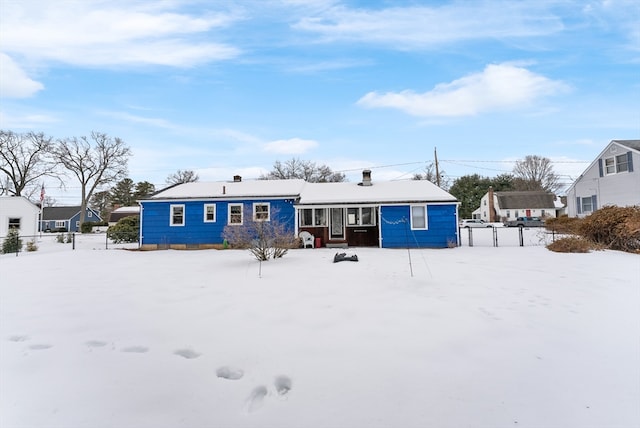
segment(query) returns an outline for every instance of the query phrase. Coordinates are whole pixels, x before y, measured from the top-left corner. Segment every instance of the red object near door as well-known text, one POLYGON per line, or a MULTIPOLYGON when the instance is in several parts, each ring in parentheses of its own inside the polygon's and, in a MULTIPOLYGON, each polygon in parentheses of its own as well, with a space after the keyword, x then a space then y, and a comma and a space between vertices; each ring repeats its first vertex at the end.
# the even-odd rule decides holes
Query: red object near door
POLYGON ((528 209, 526 211, 526 216, 529 217, 531 216, 531 211, 532 210, 528 209))
POLYGON ((315 244, 314 248, 320 248, 322 244, 322 241, 320 237, 316 237, 315 240, 315 244))

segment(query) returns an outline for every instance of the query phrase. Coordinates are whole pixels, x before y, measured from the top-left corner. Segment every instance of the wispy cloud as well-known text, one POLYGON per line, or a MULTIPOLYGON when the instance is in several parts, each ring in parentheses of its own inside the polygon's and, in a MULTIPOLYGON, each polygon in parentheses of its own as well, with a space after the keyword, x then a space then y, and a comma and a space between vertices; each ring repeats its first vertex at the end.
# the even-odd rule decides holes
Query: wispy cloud
POLYGON ((302 18, 292 26, 296 29, 317 34, 325 41, 351 41, 389 45, 399 49, 427 48, 440 46, 444 44, 468 40, 540 36, 552 34, 562 30, 564 26, 560 18, 546 9, 543 2, 510 2, 479 1, 456 3, 438 6, 397 7, 381 9, 356 9, 340 6, 323 9, 315 15, 302 18))
POLYGON ((90 66, 159 65, 186 67, 201 63, 232 58, 240 53, 239 49, 224 43, 212 41, 201 37, 211 31, 231 24, 237 17, 229 12, 212 13, 196 16, 173 10, 170 3, 163 2, 153 5, 137 2, 113 2, 91 1, 54 3, 27 0, 18 2, 3 2, 3 12, 0 20, 3 49, 9 53, 16 53, 23 57, 38 61, 53 61, 76 65, 90 66))
POLYGON ((365 108, 395 108, 415 116, 426 117, 448 117, 469 116, 491 111, 520 108, 528 105, 541 98, 566 91, 569 87, 562 82, 552 80, 521 67, 506 64, 489 65, 481 72, 466 76, 449 83, 438 84, 433 90, 423 93, 417 93, 411 90, 383 93, 369 92, 356 103, 365 108))
POLYGON ((44 88, 43 84, 28 77, 24 70, 20 67, 6 54, 0 52, 0 98, 25 98, 33 95, 44 88))
POLYGON ((264 149, 266 152, 279 154, 292 155, 302 154, 318 146, 316 141, 297 138, 292 138, 290 139, 273 141, 264 145, 264 149))

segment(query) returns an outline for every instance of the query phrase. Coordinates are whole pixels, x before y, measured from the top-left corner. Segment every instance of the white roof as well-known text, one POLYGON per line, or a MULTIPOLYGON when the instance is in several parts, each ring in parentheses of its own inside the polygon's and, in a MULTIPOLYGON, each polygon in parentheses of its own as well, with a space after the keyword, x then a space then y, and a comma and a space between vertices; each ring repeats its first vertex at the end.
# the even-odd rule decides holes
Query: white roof
POLYGON ((167 199, 224 198, 237 198, 254 197, 263 198, 289 196, 298 196, 305 184, 305 181, 300 179, 291 179, 289 180, 251 180, 235 182, 224 181, 218 182, 199 182, 185 183, 174 186, 161 191, 151 197, 150 200, 167 199))
POLYGON ((114 213, 126 213, 130 212, 132 213, 136 213, 140 212, 140 206, 124 206, 116 209, 111 212, 114 213))
POLYGON ((334 183, 307 183, 301 195, 300 204, 323 204, 346 203, 380 203, 456 201, 456 198, 427 180, 405 180, 401 181, 374 182, 369 186, 364 186, 357 183, 346 182, 334 183))

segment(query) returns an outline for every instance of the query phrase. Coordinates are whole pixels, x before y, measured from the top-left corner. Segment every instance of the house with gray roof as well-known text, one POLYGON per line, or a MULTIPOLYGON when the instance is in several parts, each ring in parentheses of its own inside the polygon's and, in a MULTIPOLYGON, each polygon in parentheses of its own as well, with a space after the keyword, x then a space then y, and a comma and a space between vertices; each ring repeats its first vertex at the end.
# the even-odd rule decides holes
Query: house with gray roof
MULTIPOLYGON (((44 207, 43 210, 41 225, 41 230, 47 232, 78 232, 80 229, 80 220, 81 206, 62 206, 58 207, 44 207)), ((102 220, 98 212, 87 206, 85 217, 85 221, 90 222, 100 222, 102 220)))
POLYGON ((543 218, 556 217, 562 205, 554 194, 543 191, 508 191, 494 192, 492 188, 481 198, 481 206, 473 213, 477 218, 481 218, 487 222, 503 222, 515 219, 519 217, 539 217, 543 218))
POLYGON ((427 180, 414 180, 379 182, 371 179, 371 171, 365 169, 361 183, 309 183, 299 179, 279 180, 243 180, 237 175, 233 181, 184 183, 160 191, 140 202, 141 246, 146 249, 163 248, 205 248, 210 245, 222 244, 224 227, 241 227, 245 222, 275 220, 292 234, 307 232, 315 236, 315 247, 373 246, 388 248, 444 248, 458 243, 457 213, 459 204, 456 198, 427 180))
POLYGON ((599 208, 607 205, 620 206, 627 206, 640 205, 640 140, 612 140, 570 187, 567 191, 567 214, 571 217, 585 217, 599 208))

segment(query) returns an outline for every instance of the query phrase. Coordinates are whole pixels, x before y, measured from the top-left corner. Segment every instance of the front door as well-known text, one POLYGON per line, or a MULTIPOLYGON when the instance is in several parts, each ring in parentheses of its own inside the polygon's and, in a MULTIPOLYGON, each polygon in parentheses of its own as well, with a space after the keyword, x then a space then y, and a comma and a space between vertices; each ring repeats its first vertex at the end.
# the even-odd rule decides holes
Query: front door
POLYGON ((345 239, 344 212, 344 208, 330 208, 331 213, 330 218, 331 222, 330 229, 330 239, 345 239))
POLYGON ((531 216, 531 211, 532 210, 528 209, 526 211, 526 216, 529 217, 531 216))

